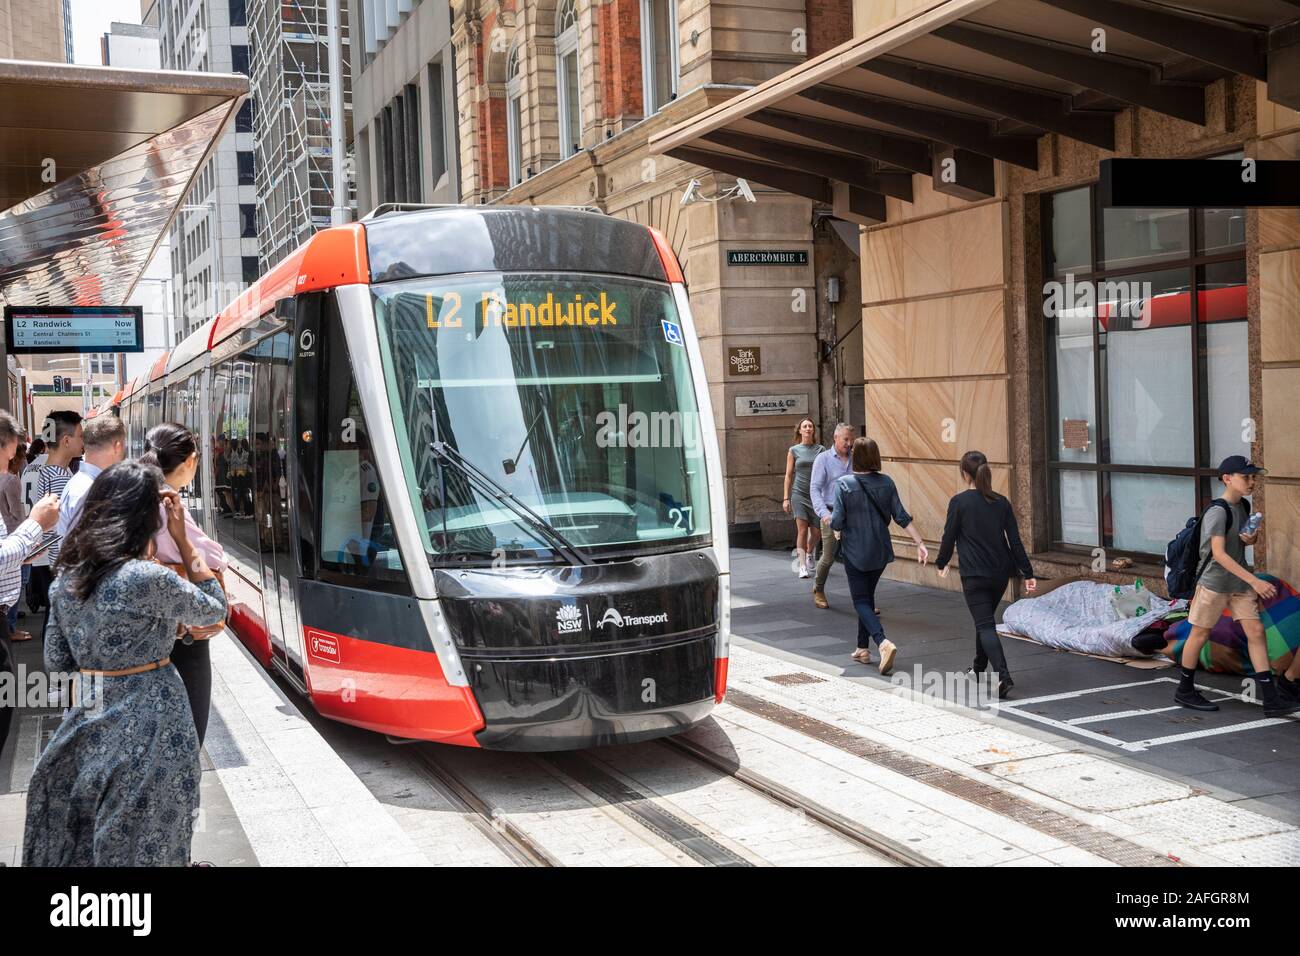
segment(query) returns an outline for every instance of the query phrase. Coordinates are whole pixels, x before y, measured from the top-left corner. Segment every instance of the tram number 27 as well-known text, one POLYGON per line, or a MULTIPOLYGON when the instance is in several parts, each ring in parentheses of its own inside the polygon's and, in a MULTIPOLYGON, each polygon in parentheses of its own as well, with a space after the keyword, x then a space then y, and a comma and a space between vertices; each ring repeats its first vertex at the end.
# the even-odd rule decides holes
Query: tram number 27
POLYGON ((675 507, 670 509, 668 515, 670 519, 674 521, 674 529, 681 530, 684 528, 689 532, 693 530, 692 506, 684 506, 680 508, 675 507))

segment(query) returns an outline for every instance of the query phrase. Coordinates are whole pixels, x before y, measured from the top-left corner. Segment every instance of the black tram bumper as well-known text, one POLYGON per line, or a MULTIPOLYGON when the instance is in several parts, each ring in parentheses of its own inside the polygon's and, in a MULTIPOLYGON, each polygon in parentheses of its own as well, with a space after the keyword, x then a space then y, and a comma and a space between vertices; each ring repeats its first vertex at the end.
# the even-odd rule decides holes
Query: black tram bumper
POLYGON ((705 718, 715 704, 714 676, 715 634, 710 634, 667 645, 624 652, 538 659, 464 656, 471 686, 485 720, 485 728, 475 736, 483 748, 520 751, 572 750, 600 745, 636 742, 681 732, 705 718))

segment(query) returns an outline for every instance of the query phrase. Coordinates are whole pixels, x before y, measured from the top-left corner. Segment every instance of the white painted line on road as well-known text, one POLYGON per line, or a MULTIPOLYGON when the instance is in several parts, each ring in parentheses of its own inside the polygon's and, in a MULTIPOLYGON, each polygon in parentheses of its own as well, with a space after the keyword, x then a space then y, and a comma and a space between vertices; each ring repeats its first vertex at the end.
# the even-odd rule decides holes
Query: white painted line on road
POLYGON ((1080 727, 1075 726, 1067 722, 1032 712, 1019 710, 1003 702, 999 707, 999 711, 1013 711, 1023 717, 1090 740, 1128 751, 1137 752, 1145 751, 1147 748, 1139 743, 1130 743, 1080 727))
POLYGON ((1168 707, 1149 709, 1140 709, 1110 713, 1105 713, 1069 719, 1065 722, 1073 727, 1083 724, 1114 720, 1118 720, 1132 717, 1143 716, 1182 709, 1178 704, 1168 707))
POLYGON ((1177 683, 1177 679, 1166 677, 1161 677, 1148 680, 1088 688, 1031 698, 1017 700, 1002 704, 1003 707, 1021 707, 1031 704, 1059 700, 1070 699, 1098 692, 1142 686, 1162 682, 1177 683))
POLYGON ((1266 718, 1229 726, 1205 729, 1150 739, 1139 742, 1146 747, 1150 747, 1205 737, 1213 736, 1288 723, 1300 723, 1284 717, 1266 718))

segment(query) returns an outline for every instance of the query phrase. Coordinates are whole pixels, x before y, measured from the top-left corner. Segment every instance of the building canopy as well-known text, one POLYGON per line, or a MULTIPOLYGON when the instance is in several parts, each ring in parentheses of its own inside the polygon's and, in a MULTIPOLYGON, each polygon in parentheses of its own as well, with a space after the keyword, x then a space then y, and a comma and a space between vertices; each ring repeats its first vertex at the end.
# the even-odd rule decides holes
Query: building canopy
POLYGON ((931 176, 936 191, 971 200, 994 195, 994 160, 1038 170, 1040 137, 1051 132, 1108 150, 1116 150, 1115 116, 1128 106, 1138 106, 1188 122, 1207 124, 1205 88, 1220 78, 1242 75, 1266 81, 1271 101, 1300 109, 1300 4, 1291 0, 935 0, 653 137, 651 150, 834 206, 837 215, 867 224, 886 221, 886 196, 911 201, 913 173, 931 176))
POLYGON ((115 68, 0 60, 0 210, 0 305, 112 305, 124 303, 141 277, 195 176, 248 90, 247 78, 236 75, 127 70, 115 68))

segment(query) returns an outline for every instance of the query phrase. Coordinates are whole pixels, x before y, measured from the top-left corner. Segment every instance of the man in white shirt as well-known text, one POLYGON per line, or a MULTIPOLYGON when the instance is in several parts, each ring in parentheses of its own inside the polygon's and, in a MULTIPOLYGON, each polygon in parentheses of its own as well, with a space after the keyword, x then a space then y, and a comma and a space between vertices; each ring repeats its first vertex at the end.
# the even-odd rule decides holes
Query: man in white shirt
MULTIPOLYGON (((0 608, 6 612, 0 614, 0 681, 11 684, 8 688, 0 687, 0 757, 3 753, 17 703, 16 673, 8 629, 7 608, 17 600, 21 586, 21 567, 25 558, 39 543, 42 533, 55 525, 58 518, 58 500, 53 496, 48 496, 34 503, 29 517, 9 534, 0 523, 0 608)), ((0 411, 0 468, 5 467, 14 455, 21 433, 21 428, 16 420, 6 412, 0 411)))
POLYGON ((83 426, 84 457, 78 470, 67 482, 60 499, 60 511, 57 530, 61 539, 66 537, 80 518, 82 506, 94 480, 103 470, 123 460, 125 456, 126 432, 125 423, 115 415, 106 413, 89 420, 83 426))

